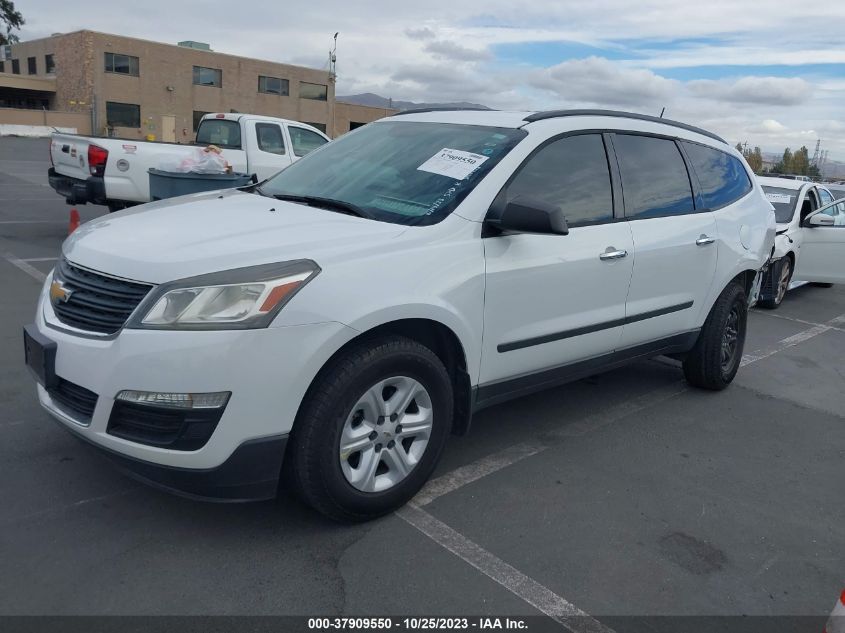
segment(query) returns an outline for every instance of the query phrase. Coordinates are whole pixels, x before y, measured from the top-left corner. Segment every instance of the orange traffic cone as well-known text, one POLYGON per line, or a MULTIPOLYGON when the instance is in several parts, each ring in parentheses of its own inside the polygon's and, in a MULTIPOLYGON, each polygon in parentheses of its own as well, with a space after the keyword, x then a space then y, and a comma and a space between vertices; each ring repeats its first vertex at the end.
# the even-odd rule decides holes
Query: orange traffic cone
POLYGON ((823 631, 823 633, 845 633, 845 590, 843 590, 823 631))
POLYGON ((68 235, 72 234, 80 225, 80 216, 78 211, 74 207, 70 211, 68 231, 68 235))

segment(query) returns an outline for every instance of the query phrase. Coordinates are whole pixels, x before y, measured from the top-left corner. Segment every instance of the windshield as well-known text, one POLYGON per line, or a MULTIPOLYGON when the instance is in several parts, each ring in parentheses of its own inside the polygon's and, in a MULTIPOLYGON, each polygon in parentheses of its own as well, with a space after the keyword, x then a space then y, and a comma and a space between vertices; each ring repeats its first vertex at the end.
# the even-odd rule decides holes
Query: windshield
POLYGON ((268 195, 307 196, 339 201, 360 209, 373 219, 407 225, 425 225, 437 223, 449 214, 477 184, 527 133, 517 129, 437 123, 386 121, 365 126, 327 144, 292 165, 261 185, 261 193, 268 195))
POLYGON ((799 191, 797 190, 768 186, 762 187, 768 201, 775 207, 776 223, 789 223, 792 219, 794 212, 799 191))

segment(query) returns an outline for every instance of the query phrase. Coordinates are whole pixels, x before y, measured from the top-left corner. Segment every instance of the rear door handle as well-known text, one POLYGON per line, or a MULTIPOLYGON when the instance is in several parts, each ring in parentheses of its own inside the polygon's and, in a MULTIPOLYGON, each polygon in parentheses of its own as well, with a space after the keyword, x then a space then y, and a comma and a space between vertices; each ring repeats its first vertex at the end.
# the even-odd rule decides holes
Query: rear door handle
POLYGON ((703 234, 695 241, 696 245, 701 246, 711 244, 715 242, 715 238, 703 234))
POLYGON ((608 249, 603 253, 599 255, 600 259, 605 261, 610 260, 621 259, 626 257, 628 253, 624 250, 616 250, 612 247, 608 247, 608 249))

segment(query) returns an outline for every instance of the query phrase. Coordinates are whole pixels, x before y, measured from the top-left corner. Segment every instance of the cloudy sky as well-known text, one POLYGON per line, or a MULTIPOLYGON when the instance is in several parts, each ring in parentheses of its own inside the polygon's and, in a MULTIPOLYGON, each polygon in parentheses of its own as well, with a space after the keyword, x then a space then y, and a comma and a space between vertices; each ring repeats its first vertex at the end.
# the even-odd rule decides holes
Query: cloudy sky
POLYGON ((25 39, 85 28, 168 42, 191 39, 209 42, 218 51, 319 67, 325 65, 333 33, 338 30, 338 94, 372 92, 399 100, 430 101, 466 100, 504 109, 607 107, 656 114, 665 106, 666 116, 712 129, 734 143, 742 140, 771 152, 806 145, 812 154, 817 137, 835 160, 845 160, 845 2, 797 2, 793 0, 536 0, 527 3, 514 0, 389 2, 359 1, 243 0, 238 3, 147 0, 143 3, 89 1, 17 0, 27 22, 20 36, 25 39))

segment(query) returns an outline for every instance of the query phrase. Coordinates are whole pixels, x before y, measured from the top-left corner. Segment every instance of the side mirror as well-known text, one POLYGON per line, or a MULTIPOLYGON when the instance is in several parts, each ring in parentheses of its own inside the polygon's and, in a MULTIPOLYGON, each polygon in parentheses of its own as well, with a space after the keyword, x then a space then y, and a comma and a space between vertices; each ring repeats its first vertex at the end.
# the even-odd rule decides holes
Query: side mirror
POLYGON ((806 220, 806 225, 810 227, 819 227, 832 226, 835 224, 835 220, 832 216, 822 213, 818 213, 811 216, 806 220))
POLYGON ((567 235, 569 231, 563 211, 560 207, 538 199, 525 196, 518 196, 506 203, 500 214, 492 213, 487 219, 487 223, 499 231, 508 231, 528 233, 567 235))

